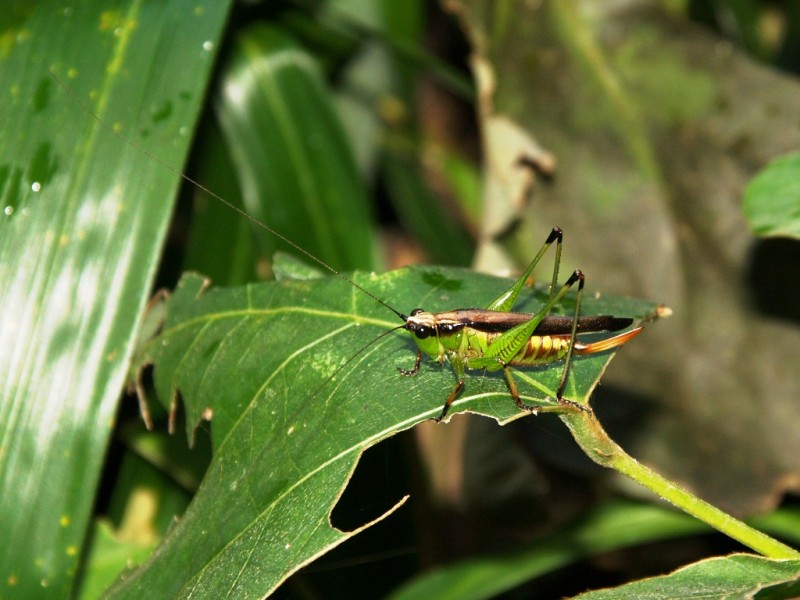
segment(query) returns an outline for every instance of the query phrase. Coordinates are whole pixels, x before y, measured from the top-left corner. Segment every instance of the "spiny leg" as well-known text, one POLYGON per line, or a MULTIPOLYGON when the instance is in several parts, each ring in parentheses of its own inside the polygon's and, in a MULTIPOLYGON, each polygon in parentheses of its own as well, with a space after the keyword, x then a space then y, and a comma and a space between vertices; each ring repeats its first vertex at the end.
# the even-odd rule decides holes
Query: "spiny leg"
MULTIPOLYGON (((569 278, 536 314, 529 320, 513 327, 492 342, 484 353, 483 360, 497 361, 503 366, 510 364, 529 341, 539 323, 568 292, 571 287, 583 277, 581 271, 575 270, 569 278)), ((479 368, 481 360, 470 361, 479 368)), ((576 323, 572 323, 574 328, 576 323)))
POLYGON ((565 357, 561 376, 556 393, 556 399, 559 404, 576 407, 585 411, 590 409, 582 404, 562 398, 567 381, 577 334, 577 326, 579 317, 585 278, 582 272, 576 269, 570 279, 567 283, 578 281, 578 287, 576 295, 576 299, 575 312, 570 335, 570 340, 567 353, 565 357))
POLYGON ((507 290, 487 305, 486 309, 509 312, 510 311, 518 296, 536 266, 551 245, 555 242, 557 243, 553 277, 551 282, 550 295, 550 300, 554 296, 557 284, 558 273, 561 254, 561 249, 563 234, 562 230, 558 227, 554 227, 548 236, 545 242, 520 278, 507 290))
MULTIPOLYGON (((570 335, 570 341, 565 359, 564 366, 556 393, 556 400, 560 405, 591 413, 589 408, 582 404, 563 398, 563 393, 566 383, 577 333, 578 320, 585 278, 582 272, 576 269, 568 279, 548 301, 538 314, 549 313, 553 306, 563 298, 574 284, 578 282, 578 289, 576 299, 576 310, 573 320, 570 335)), ((522 348, 518 341, 524 344, 534 331, 524 325, 513 328, 503 335, 511 337, 515 329, 519 328, 518 340, 511 343, 498 346, 499 350, 494 357, 502 364, 511 393, 517 406, 524 410, 532 411, 533 407, 525 405, 519 400, 519 396, 508 365, 522 348)))

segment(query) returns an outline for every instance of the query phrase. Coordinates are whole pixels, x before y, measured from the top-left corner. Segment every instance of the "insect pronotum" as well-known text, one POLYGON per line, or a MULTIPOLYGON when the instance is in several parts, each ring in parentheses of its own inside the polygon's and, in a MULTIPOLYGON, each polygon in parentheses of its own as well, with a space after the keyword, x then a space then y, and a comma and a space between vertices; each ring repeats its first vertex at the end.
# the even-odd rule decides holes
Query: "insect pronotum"
MULTIPOLYGON (((292 247, 306 257, 343 280, 389 310, 405 323, 395 328, 409 331, 417 346, 416 361, 411 369, 398 369, 405 377, 419 374, 422 356, 426 355, 441 364, 449 362, 453 368, 457 381, 434 422, 444 419, 453 403, 465 386, 465 370, 503 371, 512 399, 520 409, 534 414, 541 408, 522 403, 512 372, 512 367, 534 366, 563 361, 561 375, 555 395, 556 402, 566 409, 589 410, 587 406, 563 398, 573 354, 586 355, 607 351, 623 345, 642 331, 642 326, 629 329, 634 319, 615 317, 610 315, 582 316, 580 310, 585 278, 580 270, 575 270, 563 285, 558 286, 558 275, 563 235, 561 228, 554 227, 538 252, 519 279, 484 308, 465 308, 433 313, 417 307, 406 315, 287 237, 107 125, 84 104, 76 99, 86 112, 94 118, 101 127, 177 176, 182 178, 292 247), (511 310, 526 282, 552 243, 557 245, 549 296, 544 306, 535 313, 518 313, 511 310), (552 309, 576 283, 578 284, 574 315, 570 317, 549 315, 552 309), (583 343, 578 336, 587 333, 602 333, 623 331, 590 343, 583 343)), ((51 75, 62 88, 71 93, 67 85, 51 70, 51 75)), ((143 419, 151 427, 147 406, 142 405, 143 419)))

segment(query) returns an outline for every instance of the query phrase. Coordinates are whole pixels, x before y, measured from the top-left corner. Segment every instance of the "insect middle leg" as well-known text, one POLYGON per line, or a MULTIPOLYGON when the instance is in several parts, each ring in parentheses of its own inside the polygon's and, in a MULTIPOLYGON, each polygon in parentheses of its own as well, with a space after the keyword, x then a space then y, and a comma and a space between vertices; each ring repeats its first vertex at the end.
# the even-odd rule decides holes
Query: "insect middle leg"
POLYGON ((464 382, 463 378, 459 378, 455 386, 447 400, 443 406, 440 414, 438 417, 434 417, 432 420, 437 423, 441 421, 445 417, 448 412, 451 405, 455 399, 460 393, 464 386, 464 382))
POLYGON ((522 410, 530 412, 535 415, 538 414, 540 407, 528 405, 523 403, 520 398, 519 393, 510 368, 506 365, 503 370, 508 386, 509 390, 516 405, 522 410))
POLYGON ((448 412, 450 407, 463 389, 465 382, 465 364, 461 358, 455 353, 450 353, 449 359, 457 379, 457 382, 443 406, 440 415, 432 419, 433 421, 438 423, 444 419, 448 412))

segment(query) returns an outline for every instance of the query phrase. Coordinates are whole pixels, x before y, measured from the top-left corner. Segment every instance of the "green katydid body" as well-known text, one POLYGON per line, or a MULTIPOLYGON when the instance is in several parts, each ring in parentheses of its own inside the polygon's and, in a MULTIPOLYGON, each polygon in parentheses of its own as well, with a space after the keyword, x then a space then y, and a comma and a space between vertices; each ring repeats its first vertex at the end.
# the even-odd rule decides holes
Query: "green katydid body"
MULTIPOLYGON (((490 371, 500 370, 506 364, 513 366, 530 366, 549 363, 565 358, 571 344, 572 317, 562 317, 546 316, 542 318, 527 341, 510 360, 505 363, 499 360, 484 360, 490 353, 490 348, 496 343, 502 343, 503 335, 513 327, 530 321, 535 318, 535 314, 506 312, 472 308, 436 313, 432 313, 418 309, 412 312, 405 327, 412 332, 421 352, 440 362, 448 360, 453 356, 459 356, 465 368, 478 368, 490 371)), ((577 333, 597 333, 624 329, 632 323, 632 319, 607 316, 578 317, 577 333)), ((582 344, 576 340, 573 350, 580 354, 590 353, 595 344, 582 344)))
POLYGON ((464 387, 464 369, 503 370, 513 399, 519 408, 535 413, 538 409, 521 402, 510 367, 541 365, 564 360, 561 379, 555 395, 560 404, 586 410, 586 407, 562 398, 573 353, 580 354, 591 354, 617 348, 642 331, 639 327, 590 343, 583 343, 577 338, 577 334, 621 331, 632 324, 632 319, 609 316, 579 316, 584 277, 577 269, 562 287, 556 291, 562 232, 556 227, 522 276, 507 290, 483 309, 474 308, 435 313, 416 308, 407 318, 403 328, 411 333, 418 347, 415 365, 412 370, 400 370, 404 375, 416 375, 419 371, 421 358, 424 353, 440 363, 450 362, 457 377, 456 385, 443 407, 437 421, 445 417, 452 403, 464 387), (544 307, 535 314, 509 312, 536 265, 553 242, 558 242, 550 296, 544 307), (574 317, 550 316, 549 312, 576 281, 579 285, 574 317))

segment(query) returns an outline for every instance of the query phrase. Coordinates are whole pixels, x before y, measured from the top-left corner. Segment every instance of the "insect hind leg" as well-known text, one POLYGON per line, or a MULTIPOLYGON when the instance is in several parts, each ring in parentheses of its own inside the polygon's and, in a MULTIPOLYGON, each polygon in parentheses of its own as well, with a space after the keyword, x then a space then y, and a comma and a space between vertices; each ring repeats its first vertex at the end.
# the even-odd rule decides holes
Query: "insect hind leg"
MULTIPOLYGON (((522 402, 518 392, 511 368, 505 366, 503 370, 508 386, 509 390, 516 405, 519 409, 530 413, 537 416, 540 412, 563 412, 565 409, 570 410, 577 410, 591 413, 591 409, 585 405, 557 396, 556 399, 558 406, 540 406, 529 405, 522 402)), ((550 398, 545 398, 546 401, 550 401, 550 398)))
POLYGON ((561 249, 563 238, 563 231, 558 227, 554 227, 545 242, 520 278, 507 290, 486 306, 487 309, 508 312, 512 307, 521 291, 537 265, 552 244, 556 242, 556 253, 549 295, 549 299, 552 300, 556 294, 558 273, 559 269, 561 254, 561 249))
POLYGON ((556 393, 556 401, 563 406, 575 408, 585 412, 591 412, 590 408, 583 404, 562 398, 565 389, 576 343, 577 329, 583 292, 585 281, 585 277, 581 271, 576 269, 564 286, 569 287, 577 281, 578 285, 575 306, 575 310, 570 337, 570 341, 567 353, 565 357, 561 376, 556 393))

